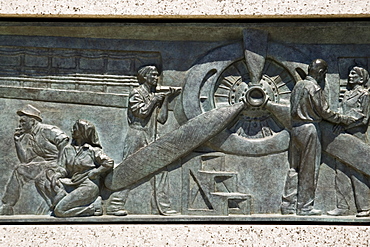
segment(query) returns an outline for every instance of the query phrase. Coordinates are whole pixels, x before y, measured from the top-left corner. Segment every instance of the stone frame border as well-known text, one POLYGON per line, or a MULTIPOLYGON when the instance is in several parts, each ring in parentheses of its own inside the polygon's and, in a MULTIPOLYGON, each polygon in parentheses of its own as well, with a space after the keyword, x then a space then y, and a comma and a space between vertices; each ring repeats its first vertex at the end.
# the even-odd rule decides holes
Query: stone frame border
MULTIPOLYGON (((360 246, 365 246, 369 245, 370 227, 368 222, 299 222, 288 221, 284 222, 275 221, 255 222, 230 221, 226 222, 210 222, 203 221, 199 222, 147 222, 139 221, 123 222, 90 222, 83 219, 77 222, 64 221, 58 222, 16 221, 0 221, 0 245, 11 246, 21 245, 38 246, 75 246, 79 241, 82 246, 135 246, 147 244, 151 246, 163 246, 167 244, 174 246, 229 244, 268 246, 308 246, 312 245, 339 246, 347 246, 353 244, 360 246)), ((140 20, 145 22, 152 21, 211 21, 238 21, 243 20, 248 22, 271 21, 297 21, 286 16, 269 19, 259 18, 221 16, 206 16, 190 17, 178 16, 174 17, 154 16, 139 16, 142 20, 135 16, 110 16, 42 15, 8 15, 0 14, 0 21, 40 21, 60 21, 101 21, 105 22, 122 21, 134 22, 140 20)), ((370 14, 365 14, 360 16, 346 16, 343 21, 364 21, 370 14)), ((312 21, 335 20, 338 16, 314 16, 312 21), (329 19, 319 19, 324 17, 329 19)), ((307 16, 303 17, 299 16, 298 21, 304 21, 307 16)))

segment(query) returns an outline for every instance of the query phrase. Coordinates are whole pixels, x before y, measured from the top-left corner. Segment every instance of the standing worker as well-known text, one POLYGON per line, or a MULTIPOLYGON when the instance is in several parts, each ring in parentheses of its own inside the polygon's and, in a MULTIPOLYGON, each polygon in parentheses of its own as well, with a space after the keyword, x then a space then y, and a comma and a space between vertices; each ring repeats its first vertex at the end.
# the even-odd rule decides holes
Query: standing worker
MULTIPOLYGON (((132 89, 129 96, 128 115, 128 120, 129 128, 124 145, 124 159, 144 147, 155 141, 157 137, 157 123, 165 124, 168 118, 168 110, 169 98, 178 94, 180 91, 170 87, 168 92, 164 93, 157 93, 157 85, 159 77, 159 73, 156 66, 144 66, 138 70, 138 80, 140 85, 132 89)), ((167 166, 151 178, 152 192, 151 204, 153 212, 157 212, 162 215, 176 214, 177 212, 171 209, 169 197, 169 188, 168 173, 167 166)), ((108 201, 107 213, 112 215, 123 216, 127 214, 124 207, 130 189, 126 189, 112 193, 108 201)), ((144 166, 148 164, 141 164, 144 166)))
POLYGON ((289 157, 290 169, 288 173, 281 209, 282 214, 293 214, 310 216, 313 215, 321 215, 321 210, 314 209, 315 190, 316 190, 319 169, 321 162, 321 136, 319 124, 323 119, 333 123, 347 125, 357 121, 354 118, 338 114, 338 113, 331 111, 327 102, 320 84, 324 84, 328 67, 326 62, 321 59, 315 59, 309 66, 308 71, 308 75, 305 79, 298 82, 292 91, 290 102, 291 107, 290 111, 292 126, 289 153, 289 157), (291 182, 297 179, 297 183, 291 182))

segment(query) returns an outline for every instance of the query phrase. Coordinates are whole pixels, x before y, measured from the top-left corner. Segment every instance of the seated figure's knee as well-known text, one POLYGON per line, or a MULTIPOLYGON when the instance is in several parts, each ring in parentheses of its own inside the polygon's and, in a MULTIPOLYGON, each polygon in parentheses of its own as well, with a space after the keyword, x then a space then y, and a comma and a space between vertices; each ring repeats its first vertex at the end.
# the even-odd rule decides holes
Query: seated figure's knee
POLYGON ((59 217, 62 218, 69 217, 66 215, 66 211, 62 210, 61 209, 56 207, 54 210, 54 213, 53 213, 55 217, 59 217))
POLYGON ((67 217, 66 214, 66 213, 69 208, 67 208, 67 204, 63 202, 63 200, 59 202, 55 207, 53 213, 56 217, 67 217))

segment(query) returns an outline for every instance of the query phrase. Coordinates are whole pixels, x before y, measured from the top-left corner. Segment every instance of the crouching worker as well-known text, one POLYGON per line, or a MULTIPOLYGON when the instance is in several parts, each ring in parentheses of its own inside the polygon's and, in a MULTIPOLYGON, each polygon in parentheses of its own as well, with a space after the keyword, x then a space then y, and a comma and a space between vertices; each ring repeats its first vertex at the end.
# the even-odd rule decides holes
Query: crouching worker
POLYGON ((59 199, 63 197, 65 193, 62 186, 54 182, 56 177, 64 171, 57 164, 58 157, 64 148, 69 142, 69 138, 62 130, 55 126, 42 123, 41 113, 38 109, 31 105, 27 105, 21 110, 17 111, 19 118, 19 125, 14 134, 14 139, 17 155, 20 163, 16 165, 12 174, 5 188, 4 194, 2 198, 2 205, 0 209, 0 215, 15 215, 14 206, 18 203, 24 186, 34 184, 40 194, 48 205, 51 211, 59 199))
POLYGON ((72 143, 65 148, 60 157, 60 165, 66 169, 66 176, 60 179, 68 193, 55 207, 54 212, 55 217, 66 217, 102 215, 102 200, 100 194, 99 178, 113 167, 114 161, 103 152, 95 126, 90 122, 83 120, 77 120, 72 129, 72 143))

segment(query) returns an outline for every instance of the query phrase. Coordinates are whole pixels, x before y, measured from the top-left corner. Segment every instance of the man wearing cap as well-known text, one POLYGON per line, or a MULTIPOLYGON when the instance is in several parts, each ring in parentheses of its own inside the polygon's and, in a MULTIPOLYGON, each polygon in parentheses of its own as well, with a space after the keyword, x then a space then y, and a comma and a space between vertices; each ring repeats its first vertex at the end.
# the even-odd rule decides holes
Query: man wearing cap
POLYGON ((57 162, 60 151, 68 144, 69 138, 62 130, 55 126, 43 124, 41 114, 39 110, 31 105, 27 105, 24 109, 17 111, 19 117, 19 127, 15 130, 14 139, 16 150, 18 158, 21 163, 16 166, 7 184, 2 200, 3 205, 0 209, 0 214, 5 215, 10 215, 14 214, 13 208, 19 199, 22 186, 27 182, 34 181, 36 188, 51 208, 66 194, 56 179, 64 174, 64 169, 58 166, 57 162))

